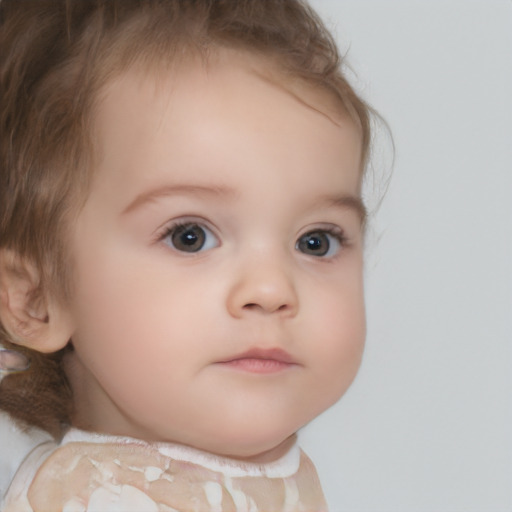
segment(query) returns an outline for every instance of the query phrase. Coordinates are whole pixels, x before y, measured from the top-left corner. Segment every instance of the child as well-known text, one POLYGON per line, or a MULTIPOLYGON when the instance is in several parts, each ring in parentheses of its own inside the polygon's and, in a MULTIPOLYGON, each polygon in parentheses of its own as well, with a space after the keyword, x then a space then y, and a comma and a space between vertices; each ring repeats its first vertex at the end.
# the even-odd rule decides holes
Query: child
POLYGON ((360 190, 369 147, 369 111, 341 74, 335 45, 314 13, 299 0, 2 0, 0 4, 1 85, 0 186, 0 314, 4 369, 0 390, 0 406, 17 420, 49 431, 56 440, 36 446, 18 471, 4 500, 3 511, 318 511, 327 509, 313 465, 296 445, 296 431, 339 399, 358 371, 365 335, 362 250, 365 213, 360 190))

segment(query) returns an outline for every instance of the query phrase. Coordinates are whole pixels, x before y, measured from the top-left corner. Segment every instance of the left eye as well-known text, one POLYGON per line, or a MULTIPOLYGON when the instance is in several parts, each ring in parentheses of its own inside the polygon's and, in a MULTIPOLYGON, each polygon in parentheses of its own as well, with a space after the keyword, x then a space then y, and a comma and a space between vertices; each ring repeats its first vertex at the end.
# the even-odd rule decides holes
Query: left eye
POLYGON ((197 223, 188 223, 184 224, 180 224, 170 227, 163 238, 165 243, 180 252, 193 253, 210 249, 219 245, 218 238, 206 227, 197 223))
POLYGON ((333 257, 338 253, 342 245, 342 235, 335 233, 331 233, 324 230, 314 230, 302 235, 298 240, 296 244, 296 249, 307 255, 319 257, 333 257))

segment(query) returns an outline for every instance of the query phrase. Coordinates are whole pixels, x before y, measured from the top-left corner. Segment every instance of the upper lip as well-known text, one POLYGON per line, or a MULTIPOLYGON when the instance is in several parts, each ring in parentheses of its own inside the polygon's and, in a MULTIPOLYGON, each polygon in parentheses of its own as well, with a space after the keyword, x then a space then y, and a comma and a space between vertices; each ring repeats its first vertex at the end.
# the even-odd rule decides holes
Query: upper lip
POLYGON ((226 359, 220 362, 227 362, 239 360, 244 359, 254 359, 271 360, 280 362, 288 364, 296 364, 296 362, 289 353, 282 349, 278 348, 271 348, 267 349, 259 348, 253 348, 234 356, 226 359))

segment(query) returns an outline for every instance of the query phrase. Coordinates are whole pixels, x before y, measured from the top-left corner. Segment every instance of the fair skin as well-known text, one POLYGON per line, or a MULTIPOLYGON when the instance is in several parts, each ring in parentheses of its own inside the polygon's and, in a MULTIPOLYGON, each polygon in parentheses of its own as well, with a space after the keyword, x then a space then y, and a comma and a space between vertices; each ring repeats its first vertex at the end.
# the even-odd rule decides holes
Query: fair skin
POLYGON ((127 71, 108 85, 98 106, 95 124, 99 158, 90 193, 72 233, 71 252, 75 277, 73 296, 67 305, 74 348, 70 375, 76 399, 76 426, 97 431, 159 441, 178 442, 221 455, 256 461, 270 461, 285 453, 298 429, 338 400, 353 380, 360 362, 365 332, 362 268, 362 220, 360 198, 360 135, 348 117, 324 113, 325 93, 290 93, 285 86, 263 78, 264 70, 257 60, 219 58, 215 65, 182 64, 180 72, 157 78, 136 70, 127 71))

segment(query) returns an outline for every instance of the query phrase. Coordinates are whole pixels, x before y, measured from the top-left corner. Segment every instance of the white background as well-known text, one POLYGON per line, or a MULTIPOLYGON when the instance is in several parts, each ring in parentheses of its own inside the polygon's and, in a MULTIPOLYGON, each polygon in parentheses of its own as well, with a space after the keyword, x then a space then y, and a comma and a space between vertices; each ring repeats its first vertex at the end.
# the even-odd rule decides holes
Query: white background
POLYGON ((396 146, 396 159, 390 188, 369 232, 366 277, 368 317, 367 349, 361 372, 344 399, 302 431, 302 443, 317 465, 332 512, 512 512, 512 109, 512 1, 506 0, 314 0, 310 2, 329 24, 356 75, 354 85, 390 124, 396 146))

